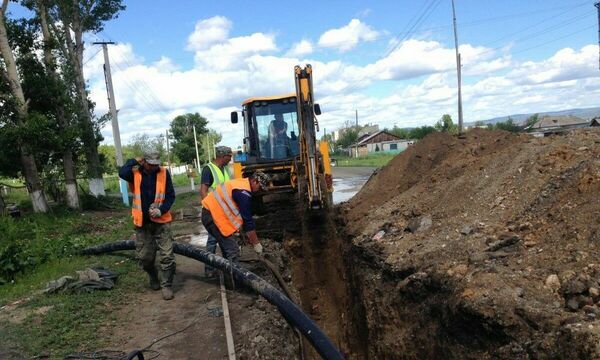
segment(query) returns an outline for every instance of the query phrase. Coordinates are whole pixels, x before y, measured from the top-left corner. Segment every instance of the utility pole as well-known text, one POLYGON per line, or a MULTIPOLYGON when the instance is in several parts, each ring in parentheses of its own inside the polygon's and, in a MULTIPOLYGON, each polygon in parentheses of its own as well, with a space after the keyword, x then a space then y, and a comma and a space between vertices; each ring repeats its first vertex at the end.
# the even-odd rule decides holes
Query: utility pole
POLYGON ((357 128, 358 126, 358 112, 359 111, 355 110, 355 124, 357 128))
POLYGON ((599 46, 599 70, 600 68, 600 2, 597 2, 593 5, 597 8, 598 16, 598 28, 599 46))
MULTIPOLYGON (((198 175, 200 175, 200 165, 199 156, 197 139, 195 125, 191 125, 193 126, 194 142, 196 155, 196 167, 198 175)), ((194 182, 194 178, 192 177, 190 178, 191 184, 191 189, 193 190, 195 189, 194 182)))
POLYGON ((211 159, 212 151, 210 149, 210 144, 209 135, 207 132, 206 137, 206 143, 207 157, 207 161, 208 163, 211 159))
POLYGON ((457 68, 458 93, 458 131, 461 135, 463 131, 463 119, 462 106, 461 83, 461 57, 458 48, 457 30, 454 0, 452 0, 453 23, 455 44, 455 48, 457 68))
POLYGON ((167 158, 169 171, 171 174, 172 177, 173 175, 171 166, 170 155, 170 149, 169 136, 169 132, 170 131, 166 130, 166 135, 167 153, 167 158))
POLYGON ((195 145, 196 156, 196 160, 197 170, 200 171, 200 166, 199 155, 197 137, 196 132, 195 125, 193 125, 193 129, 195 145))
MULTIPOLYGON (((116 162, 119 167, 123 166, 123 159, 119 127, 115 100, 109 58, 107 45, 114 45, 114 42, 94 42, 93 45, 102 45, 104 57, 104 70, 107 93, 111 118, 112 128, 116 154, 116 162)), ((129 205, 128 187, 126 181, 120 178, 120 189, 122 196, 123 202, 125 205, 129 205)))

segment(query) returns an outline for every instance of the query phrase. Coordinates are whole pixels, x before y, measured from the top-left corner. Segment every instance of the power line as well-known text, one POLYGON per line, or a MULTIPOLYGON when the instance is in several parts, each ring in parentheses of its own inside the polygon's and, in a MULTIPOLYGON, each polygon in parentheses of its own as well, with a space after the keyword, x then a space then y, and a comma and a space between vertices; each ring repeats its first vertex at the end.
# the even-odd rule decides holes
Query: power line
POLYGON ((85 65, 90 61, 101 51, 102 51, 102 48, 101 48, 98 50, 86 60, 81 64, 84 65, 85 65))
MULTIPOLYGON (((558 23, 547 27, 535 32, 525 35, 514 40, 516 42, 525 40, 526 41, 546 34, 557 30, 572 24, 585 17, 589 15, 589 13, 581 14, 558 23)), ((486 47, 501 40, 513 35, 521 33, 526 30, 534 27, 540 23, 523 29, 519 31, 515 32, 486 44, 481 46, 486 47)), ((480 55, 490 53, 503 48, 505 46, 499 46, 497 47, 491 48, 480 53, 480 55)))

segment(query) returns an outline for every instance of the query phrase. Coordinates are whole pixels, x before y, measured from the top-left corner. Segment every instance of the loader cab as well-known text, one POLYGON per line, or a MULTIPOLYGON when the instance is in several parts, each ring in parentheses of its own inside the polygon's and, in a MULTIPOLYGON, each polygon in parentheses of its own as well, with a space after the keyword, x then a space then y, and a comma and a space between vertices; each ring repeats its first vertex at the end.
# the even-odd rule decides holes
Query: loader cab
MULTIPOLYGON (((299 136, 299 127, 296 98, 294 94, 273 97, 253 98, 244 101, 242 111, 244 130, 244 159, 246 164, 253 164, 291 161, 298 156, 300 151, 299 136)), ((232 124, 237 122, 237 112, 233 112, 232 117, 232 124)))

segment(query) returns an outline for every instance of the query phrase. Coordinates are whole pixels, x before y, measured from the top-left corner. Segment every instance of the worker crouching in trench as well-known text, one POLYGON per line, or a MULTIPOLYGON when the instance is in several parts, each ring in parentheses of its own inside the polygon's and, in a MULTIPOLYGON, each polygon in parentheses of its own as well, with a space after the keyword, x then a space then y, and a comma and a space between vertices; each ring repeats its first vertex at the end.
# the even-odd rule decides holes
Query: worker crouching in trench
POLYGON ((128 160, 119 171, 119 177, 128 182, 133 194, 132 213, 136 236, 136 255, 142 267, 149 274, 149 286, 154 290, 162 290, 163 300, 169 300, 173 298, 172 285, 176 267, 175 258, 173 250, 173 239, 170 227, 172 219, 170 209, 175 200, 175 193, 170 174, 166 168, 160 166, 159 152, 154 151, 145 152, 144 156, 128 160), (155 263, 157 253, 159 266, 157 270, 155 263))
MULTIPOLYGON (((247 178, 229 180, 219 185, 202 200, 202 206, 201 221, 210 235, 214 236, 221 249, 223 257, 236 264, 239 259, 239 246, 234 235, 241 227, 244 231, 248 241, 258 255, 262 255, 262 246, 258 239, 255 228, 255 224, 252 218, 252 194, 266 189, 270 181, 268 175, 258 171, 247 178)), ((232 285, 232 280, 226 275, 226 282, 228 286, 232 285)))

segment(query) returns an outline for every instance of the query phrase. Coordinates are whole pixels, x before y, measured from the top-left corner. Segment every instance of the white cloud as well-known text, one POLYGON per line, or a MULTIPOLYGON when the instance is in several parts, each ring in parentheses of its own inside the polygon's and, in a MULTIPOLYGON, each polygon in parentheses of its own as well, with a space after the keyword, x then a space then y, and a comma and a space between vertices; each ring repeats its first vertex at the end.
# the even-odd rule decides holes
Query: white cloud
MULTIPOLYGON (((223 143, 236 147, 240 144, 243 134, 242 126, 230 124, 230 112, 240 108, 241 101, 248 97, 288 93, 294 90, 293 67, 301 62, 298 57, 309 55, 309 40, 301 40, 292 48, 300 51, 278 55, 275 36, 259 32, 230 38, 229 31, 232 25, 227 18, 216 17, 198 22, 194 34, 209 31, 210 39, 194 38, 192 51, 195 61, 193 68, 184 69, 165 56, 153 63, 147 63, 135 53, 130 43, 110 47, 114 84, 122 134, 125 144, 133 134, 144 132, 152 135, 163 133, 176 115, 197 111, 209 119, 209 126, 223 134, 223 143)), ((382 127, 431 125, 447 112, 456 120, 456 81, 454 49, 439 42, 423 40, 407 40, 386 57, 362 66, 339 60, 322 61, 309 59, 314 69, 315 95, 323 110, 319 120, 321 127, 333 132, 347 121, 354 123, 354 110, 358 110, 360 123, 377 123, 382 127), (383 81, 386 85, 386 91, 372 93, 383 81)), ((597 75, 597 46, 592 45, 577 49, 562 49, 547 59, 520 63, 512 59, 509 51, 499 54, 487 48, 465 44, 460 49, 463 59, 463 94, 465 121, 472 121, 510 114, 568 108, 597 106, 595 99, 600 98, 600 79, 597 75)), ((96 114, 101 115, 107 111, 106 91, 102 71, 102 57, 100 53, 85 65, 92 98, 96 103, 96 114)), ((107 142, 111 142, 110 125, 102 130, 107 142)))
POLYGON ((290 57, 301 57, 312 53, 314 49, 313 50, 313 46, 311 42, 307 40, 302 40, 301 42, 295 43, 285 56, 290 57))
POLYGON ((361 41, 373 41, 379 36, 379 32, 372 29, 367 25, 363 23, 358 19, 352 19, 349 24, 340 28, 328 30, 319 37, 318 46, 336 48, 340 51, 344 52, 353 49, 361 41))
POLYGON ((217 16, 207 19, 201 20, 196 23, 194 31, 188 38, 187 50, 197 51, 208 48, 214 44, 223 42, 228 38, 229 32, 232 26, 231 22, 226 18, 222 16, 217 16))
POLYGON ((514 70, 508 76, 517 80, 522 84, 537 84, 562 81, 572 79, 581 79, 597 75, 598 70, 596 66, 598 54, 598 46, 594 45, 589 45, 584 47, 579 52, 569 48, 559 50, 553 57, 541 62, 526 62, 521 67, 514 70))

